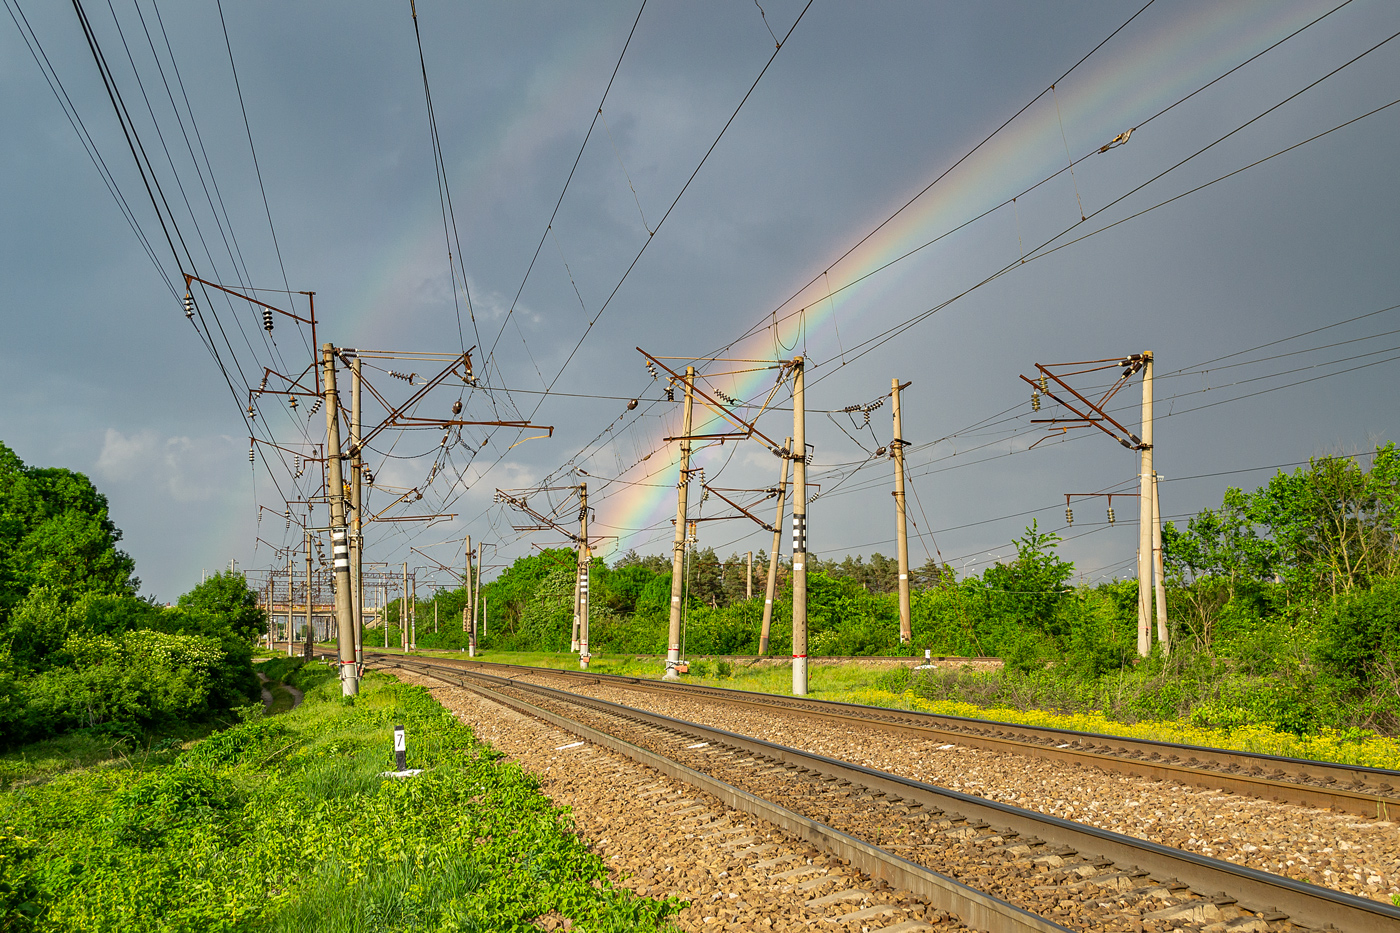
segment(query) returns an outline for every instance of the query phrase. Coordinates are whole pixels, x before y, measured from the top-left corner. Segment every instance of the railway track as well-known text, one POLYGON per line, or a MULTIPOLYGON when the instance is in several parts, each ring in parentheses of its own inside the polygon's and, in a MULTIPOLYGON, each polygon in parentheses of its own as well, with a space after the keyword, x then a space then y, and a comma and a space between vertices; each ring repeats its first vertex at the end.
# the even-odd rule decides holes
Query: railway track
POLYGON ((766 711, 780 710, 786 714, 998 751, 1058 761, 1154 780, 1166 780, 1279 802, 1333 810, 1373 819, 1400 819, 1400 771, 1057 729, 760 693, 689 684, 664 683, 641 678, 452 659, 433 659, 433 663, 499 673, 505 676, 548 676, 565 682, 610 684, 638 690, 666 693, 766 711))
POLYGON ((863 873, 909 891, 980 928, 995 931, 1054 930, 1061 921, 1078 930, 1149 930, 1290 931, 1331 928, 1353 933, 1400 929, 1400 910, 1381 903, 814 754, 543 685, 457 665, 387 657, 380 662, 465 687, 694 784, 730 804, 840 855, 863 873))

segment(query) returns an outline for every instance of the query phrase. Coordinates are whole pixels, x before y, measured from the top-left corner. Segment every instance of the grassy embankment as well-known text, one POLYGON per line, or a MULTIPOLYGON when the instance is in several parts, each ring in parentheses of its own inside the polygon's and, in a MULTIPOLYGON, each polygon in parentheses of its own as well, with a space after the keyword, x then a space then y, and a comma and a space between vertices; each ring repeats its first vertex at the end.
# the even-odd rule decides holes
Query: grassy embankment
MULTIPOLYGON (((1255 724, 1226 729, 1201 727, 1185 721, 1143 721, 1128 723, 1112 719, 1098 711, 1076 712, 979 705, 957 700, 933 699, 920 695, 920 678, 900 671, 880 671, 856 663, 813 665, 809 670, 809 695, 813 698, 1011 723, 1058 728, 1134 738, 1172 742, 1400 770, 1400 740, 1378 736, 1358 736, 1331 729, 1302 736, 1255 724)), ((791 671, 786 665, 747 666, 708 660, 693 661, 686 682, 733 689, 791 695, 791 671)), ((664 670, 663 661, 629 655, 615 656, 594 655, 589 670, 599 673, 659 679, 664 670)), ((491 652, 478 660, 560 669, 578 670, 577 655, 540 652, 491 652)), ((462 657, 458 652, 441 652, 444 657, 462 657)))
POLYGON ((624 931, 664 929, 676 905, 642 899, 609 883, 605 866, 573 831, 569 814, 552 806, 529 775, 501 758, 420 689, 371 673, 353 706, 342 701, 330 668, 318 663, 289 674, 286 658, 265 663, 268 675, 305 689, 307 702, 285 715, 251 720, 181 749, 158 747, 93 766, 58 768, 63 750, 90 766, 101 759, 100 749, 72 745, 9 759, 11 776, 22 782, 0 796, 0 929, 19 931, 117 930, 202 931, 535 930, 538 917, 571 918, 583 928, 624 931), (391 738, 395 723, 408 729, 410 766, 427 769, 410 780, 385 779, 379 773, 392 767, 391 738))

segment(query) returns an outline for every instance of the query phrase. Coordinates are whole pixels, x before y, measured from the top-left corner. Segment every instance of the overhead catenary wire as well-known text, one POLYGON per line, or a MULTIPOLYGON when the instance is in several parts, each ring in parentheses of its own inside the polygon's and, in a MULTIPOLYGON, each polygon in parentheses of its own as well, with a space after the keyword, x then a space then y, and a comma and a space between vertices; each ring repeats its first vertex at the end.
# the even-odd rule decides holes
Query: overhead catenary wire
MULTIPOLYGON (((533 420, 539 409, 564 373, 602 315, 607 309, 653 240, 655 232, 660 230, 731 126, 776 58, 781 49, 801 22, 812 5, 812 0, 808 1, 763 67, 713 141, 702 156, 696 166, 669 205, 620 278, 589 322, 530 413, 528 420, 533 420)), ((566 181, 565 192, 561 192, 550 221, 551 225, 568 186, 566 181)), ((622 59, 621 55, 612 77, 607 88, 610 89, 622 59)), ((502 458, 497 458, 487 469, 487 473, 501 462, 502 458)), ((574 165, 575 170, 587 141, 587 136, 574 165)), ((607 90, 604 91, 604 101, 599 104, 599 112, 606 100, 607 90)), ((590 133, 599 115, 595 114, 594 122, 590 124, 590 133)), ((516 306, 513 300, 511 311, 506 314, 507 319, 516 306)), ((541 247, 544 238, 549 232, 547 227, 545 234, 541 238, 541 247)), ((630 43, 632 33, 629 33, 628 43, 630 43)), ((537 258, 539 250, 538 245, 535 252, 537 258)), ((524 281, 519 291, 523 292, 524 281)), ((642 13, 639 9, 638 20, 642 13)), ((624 45, 623 55, 627 52, 624 45)), ((516 301, 520 298, 518 291, 516 301)), ((636 25, 634 21, 633 33, 636 25)), ((502 331, 505 325, 503 320, 502 331)))
MULTIPOLYGON (((1239 64, 1232 67, 1223 74, 1218 76, 1200 87, 1192 91, 1183 97, 1152 115, 1152 116, 1138 124, 1138 128, 1145 124, 1167 112, 1173 108, 1188 100, 1206 88, 1217 82, 1253 61, 1272 49, 1276 48, 1284 42, 1294 37, 1305 29, 1310 27, 1330 15, 1334 12, 1347 4, 1346 2, 1334 7, 1315 19, 1306 24, 1287 36, 1264 49, 1239 64)), ((822 274, 826 274, 829 270, 823 270, 822 274)), ((733 343, 731 343, 725 346, 733 346, 733 343)), ((1100 46, 1096 46, 1096 48, 1103 46, 1100 42, 1100 46)), ((1141 13, 1142 9, 1137 12, 1141 13)), ((1082 64, 1083 59, 1080 60, 1082 64)), ((1113 36, 1111 34, 1109 38, 1113 36)), ((1087 55, 1084 57, 1087 59, 1087 55)), ((1077 65, 1073 67, 1079 67, 1077 65)), ((1093 50, 1091 50, 1091 55, 1093 50)))
POLYGON ((481 339, 474 313, 459 232, 452 203, 447 170, 436 119, 417 14, 415 0, 410 0, 410 8, 419 59, 441 209, 443 217, 444 235, 447 241, 449 271, 452 277, 454 307, 461 349, 465 352, 466 346, 457 296, 456 279, 457 272, 453 270, 452 263, 454 242, 462 281, 462 290, 474 331, 476 345, 481 347, 481 339))
MULTIPOLYGON (((801 314, 804 309, 791 312, 780 320, 777 312, 795 301, 821 277, 826 275, 867 241, 945 179, 964 162, 997 136, 1048 92, 1051 86, 1059 84, 1150 6, 1150 1, 1057 79, 1024 105, 991 133, 825 267, 821 273, 813 277, 741 335, 714 352, 720 353, 768 326, 776 329, 782 321, 801 314), (764 324, 771 317, 771 325, 764 324)), ((1016 201, 1067 171, 1067 167, 1059 169, 1010 197, 944 232, 881 264, 832 291, 828 285, 828 298, 845 290, 905 260, 929 246, 1016 201)), ((1209 81, 1157 111, 1131 128, 1127 135, 1147 125, 1321 22, 1353 1, 1342 2, 1209 81)), ((1091 150, 1080 159, 1112 149, 1111 144, 1091 150)), ((1023 262, 1026 254, 1022 249, 1020 258, 1023 262)))

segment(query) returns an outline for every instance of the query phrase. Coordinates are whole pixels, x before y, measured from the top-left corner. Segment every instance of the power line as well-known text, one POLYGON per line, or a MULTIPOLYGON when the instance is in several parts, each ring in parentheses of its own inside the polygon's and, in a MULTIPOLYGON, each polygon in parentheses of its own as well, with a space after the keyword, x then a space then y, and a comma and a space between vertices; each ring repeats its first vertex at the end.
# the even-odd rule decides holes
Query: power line
MULTIPOLYGON (((996 128, 883 220, 853 244, 774 309, 771 314, 776 316, 777 311, 795 300, 816 282, 825 276, 841 262, 946 178, 955 170, 984 147, 1048 93, 1149 8, 1156 0, 1149 0, 1146 4, 1085 54, 1058 78, 1034 96, 996 128)), ((717 354, 763 329, 760 322, 717 351, 717 354)), ((828 297, 837 293, 828 291, 828 297)), ((836 291, 844 290, 849 284, 836 291)), ((775 316, 774 326, 778 323, 775 316)))
POLYGON ((1023 259, 1019 257, 962 291, 858 344, 859 353, 846 352, 852 356, 813 381, 814 384, 926 320, 934 314, 1010 271, 1101 232, 1244 171, 1399 103, 1394 101, 1225 175, 1073 240, 1051 247, 1056 242, 1082 224, 1157 181, 1341 71, 1400 36, 1398 31, 1202 148, 1087 215, 1033 249, 1023 259))
POLYGON ((257 179, 275 251, 286 289, 291 291, 275 230, 255 148, 240 83, 237 74, 236 66, 226 23, 222 9, 222 0, 215 0, 233 78, 257 179))
MULTIPOLYGON (((1229 75, 1232 74, 1252 62, 1256 60, 1261 56, 1265 54, 1275 48, 1276 48, 1284 42, 1294 37, 1300 33, 1304 30, 1319 22, 1338 10, 1347 5, 1350 0, 1346 0, 1346 1, 1339 5, 1326 12, 1321 16, 1320 16, 1291 33, 1287 36, 1271 45, 1263 50, 1255 54, 1245 61, 1229 69, 1224 73, 1220 75, 1208 82, 1204 85, 1194 90, 1190 93, 1179 99, 1167 107, 1159 111, 1140 123, 1135 129, 1140 127, 1148 123, 1174 108, 1175 107, 1180 105, 1198 94, 1205 89, 1222 80, 1229 75)), ((1116 30, 1107 38, 1087 54, 1074 66, 1069 70, 1072 71, 1080 64, 1096 51, 1097 49, 1102 47, 1103 43, 1106 42, 1119 32, 1123 28, 1128 24, 1124 22, 1123 26, 1120 26, 1118 30, 1116 30)), ((908 202, 904 205, 889 218, 879 226, 874 229, 877 230, 884 226, 884 224, 904 210, 911 204, 917 199, 917 195, 916 198, 908 202)), ((850 249, 840 257, 835 261, 838 262, 847 255, 858 246, 860 242, 864 242, 869 236, 876 231, 871 231, 871 234, 867 234, 862 240, 857 242, 857 244, 850 249)), ((978 148, 985 144, 987 140, 985 140, 981 143, 979 143, 978 147, 974 147, 972 151, 968 153, 968 157, 969 156, 977 151, 978 148)), ((1142 11, 1146 9, 1146 7, 1141 8, 1136 15, 1132 18, 1136 18, 1136 16, 1141 14, 1142 11)), ((937 178, 934 183, 932 183, 923 190, 927 191, 932 185, 937 183, 937 178)), ((996 133, 1001 131, 1001 128, 1000 128, 991 135, 995 136, 996 133)), ((814 277, 812 281, 816 281, 816 278, 821 276, 814 277)), ((959 163, 956 163, 954 167, 956 167, 956 164, 960 164, 962 160, 959 160, 959 163)), ((1018 111, 1018 116, 1019 113, 1024 111, 1024 107, 1022 111, 1018 111)), ((751 333, 754 331, 751 330, 747 333, 751 333)), ((1030 102, 1034 104, 1034 99, 1030 102)), ((1012 118, 1014 120, 1015 118, 1015 114, 1012 118)), ((1132 22, 1131 18, 1128 22, 1132 22)), ((1066 71, 1066 75, 1070 74, 1066 71)), ((832 262, 832 266, 836 265, 832 262)), ((884 268, 888 266, 884 266, 880 268, 884 268)), ((1063 75, 1062 78, 1058 80, 1063 80, 1063 75)), ((1025 106, 1030 106, 1030 103, 1025 106)), ((964 156, 964 160, 967 157, 967 156, 964 156)), ((732 346, 732 343, 727 346, 732 346)), ((1009 119, 1007 123, 1011 122, 1009 119)), ((801 290, 797 293, 800 294, 801 290)), ((1038 95, 1037 99, 1041 95, 1038 95)), ((988 141, 991 137, 988 137, 988 141)), ((1105 149, 1110 147, 1104 147, 1105 149)), ((921 195, 924 192, 920 192, 921 195)), ((828 273, 830 268, 828 267, 828 273)), ((804 286, 805 289, 808 286, 804 286)), ((986 216, 984 215, 978 215, 981 216, 986 216)), ((1004 129, 1005 124, 1003 124, 1004 129)), ((742 337, 738 339, 743 339, 742 337)), ((946 171, 944 174, 946 175, 946 171)), ((809 285, 812 283, 808 283, 809 285)))
POLYGON ((178 299, 178 295, 165 272, 134 212, 126 200, 69 95, 17 0, 4 0, 7 9, 65 116, 77 135, 86 152, 126 221, 172 296, 178 299))
MULTIPOLYGON (((809 0, 763 67, 701 159, 654 228, 606 299, 589 322, 586 328, 533 408, 527 420, 533 419, 582 345, 601 316, 605 311, 643 255, 652 241, 655 233, 661 228, 717 146, 773 63, 781 49, 805 16, 813 1, 809 0)), ((565 192, 562 192, 551 216, 551 225, 561 203, 565 192)), ((536 257, 549 231, 548 225, 535 252, 536 257)), ((621 55, 612 77, 607 88, 610 89, 622 59, 621 55)), ((487 473, 502 461, 504 453, 501 458, 497 458, 487 469, 487 473)), ((575 170, 582 154, 583 146, 574 164, 575 170)), ((514 300, 511 309, 507 314, 507 320, 516 306, 514 300)), ((590 135, 597 118, 595 113, 595 120, 590 125, 590 135)), ((506 323, 503 319, 501 333, 506 323)), ((628 45, 633 34, 629 33, 628 45)), ((520 292, 524 287, 524 281, 522 281, 520 292)), ((642 14, 639 8, 638 21, 642 14)), ((634 21, 633 32, 635 32, 636 22, 634 21)), ((604 101, 608 91, 604 91, 604 101)), ((587 136, 583 144, 586 148, 587 136)), ((570 180, 573 175, 573 169, 571 169, 570 180)), ((599 111, 601 112, 602 102, 600 102, 599 111)), ((624 45, 623 56, 627 50, 624 45)), ((532 258, 531 269, 535 262, 532 258)), ((520 298, 517 292, 516 301, 520 298)), ((496 339, 499 341, 500 331, 496 339)), ((567 182, 564 190, 567 191, 567 182)))
POLYGON ((421 37, 414 0, 409 0, 418 51, 436 173, 444 227, 444 236, 448 236, 449 222, 452 236, 447 241, 449 270, 453 278, 453 297, 461 348, 465 352, 466 348, 456 290, 455 273, 452 269, 452 247, 454 240, 457 248, 457 257, 461 270, 463 291, 474 330, 477 345, 481 346, 481 338, 476 326, 458 230, 452 205, 446 167, 432 101, 421 37))
POLYGON ((569 188, 598 119, 628 50, 646 5, 646 0, 642 0, 637 13, 586 133, 536 247, 517 291, 487 354, 487 360, 492 359, 507 322, 513 315, 542 248, 569 188))
MULTIPOLYGON (((814 0, 809 0, 794 22, 719 132, 665 212, 642 245, 621 277, 595 314, 545 391, 549 392, 561 377, 598 320, 606 310, 653 240, 655 233, 660 230, 703 167, 756 88, 787 41, 805 16, 814 0)), ((543 398, 532 411, 531 419, 542 403, 543 398)))

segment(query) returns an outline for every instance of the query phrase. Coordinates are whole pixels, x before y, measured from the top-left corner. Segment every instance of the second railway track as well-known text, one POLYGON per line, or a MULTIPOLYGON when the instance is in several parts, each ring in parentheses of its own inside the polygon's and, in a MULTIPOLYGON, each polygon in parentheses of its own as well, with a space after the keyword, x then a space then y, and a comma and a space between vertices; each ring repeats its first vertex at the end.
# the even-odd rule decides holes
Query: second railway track
MULTIPOLYGON (((453 665, 387 657, 384 662, 488 693, 536 716, 548 717, 597 743, 614 742, 624 753, 660 756, 752 798, 767 801, 860 846, 900 858, 964 882, 980 891, 1079 930, 1155 930, 1285 931, 1334 927, 1350 933, 1400 929, 1400 911, 1381 903, 993 801, 959 793, 835 759, 549 687, 453 665)), ((960 914, 984 929, 1037 929, 1033 926, 996 926, 963 893, 960 914)))
POLYGON ((1122 737, 771 694, 756 693, 684 683, 673 684, 632 677, 435 657, 431 662, 501 674, 555 677, 564 682, 612 684, 638 690, 707 699, 716 702, 951 742, 967 746, 1065 762, 1153 780, 1168 780, 1274 801, 1333 810, 1373 819, 1400 819, 1400 771, 1122 737))

